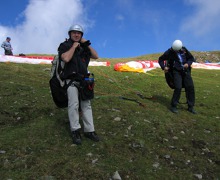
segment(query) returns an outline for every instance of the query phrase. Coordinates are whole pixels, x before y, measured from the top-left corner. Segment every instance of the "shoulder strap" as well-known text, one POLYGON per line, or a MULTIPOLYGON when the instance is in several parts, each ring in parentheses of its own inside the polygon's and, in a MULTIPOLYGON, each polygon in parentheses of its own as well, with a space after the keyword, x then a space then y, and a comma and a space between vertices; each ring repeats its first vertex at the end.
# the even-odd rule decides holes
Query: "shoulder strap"
POLYGON ((58 60, 58 61, 56 65, 56 76, 62 88, 63 87, 65 86, 66 89, 72 84, 74 80, 72 78, 68 84, 67 85, 65 80, 61 80, 58 70, 59 64, 60 63, 61 68, 64 69, 65 63, 59 59, 58 60))
POLYGON ((58 59, 56 66, 56 76, 59 81, 61 86, 63 87, 65 85, 65 81, 62 81, 58 72, 58 71, 60 60, 58 59))

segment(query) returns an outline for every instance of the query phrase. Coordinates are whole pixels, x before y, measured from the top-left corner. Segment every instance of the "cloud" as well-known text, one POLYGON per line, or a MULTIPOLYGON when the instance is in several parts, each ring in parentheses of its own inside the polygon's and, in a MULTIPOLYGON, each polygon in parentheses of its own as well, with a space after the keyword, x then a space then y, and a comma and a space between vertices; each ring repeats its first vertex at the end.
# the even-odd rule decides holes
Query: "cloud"
POLYGON ((32 53, 52 54, 57 53, 57 49, 60 43, 60 42, 64 41, 67 36, 68 38, 68 29, 72 24, 77 23, 81 24, 85 29, 89 28, 88 25, 89 20, 88 20, 81 0, 30 0, 28 6, 23 12, 24 20, 20 24, 15 27, 8 27, 0 26, 0 35, 2 39, 9 35, 11 36, 12 40, 11 42, 14 50, 14 54, 25 53, 25 54, 32 53))
POLYGON ((121 21, 125 20, 124 19, 124 16, 120 14, 116 15, 116 20, 121 21))
POLYGON ((220 28, 220 24, 218 23, 220 18, 220 1, 218 0, 208 0, 210 1, 204 0, 186 0, 185 2, 189 5, 193 6, 191 15, 187 17, 186 17, 182 24, 181 29, 182 32, 186 32, 193 33, 196 37, 201 37, 205 35, 214 33, 218 33, 218 32, 220 28))

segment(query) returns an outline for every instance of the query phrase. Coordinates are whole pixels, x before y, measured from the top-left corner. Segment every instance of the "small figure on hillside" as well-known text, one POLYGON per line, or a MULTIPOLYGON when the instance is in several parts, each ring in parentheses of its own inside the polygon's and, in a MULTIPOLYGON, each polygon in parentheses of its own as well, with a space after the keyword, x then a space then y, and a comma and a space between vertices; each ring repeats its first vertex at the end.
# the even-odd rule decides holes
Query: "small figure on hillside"
POLYGON ((195 63, 195 60, 193 56, 182 43, 180 40, 175 40, 173 43, 171 48, 164 52, 164 54, 160 56, 158 62, 162 70, 164 70, 165 74, 169 74, 172 78, 174 86, 173 88, 174 90, 171 102, 171 111, 174 113, 178 113, 177 105, 178 105, 180 99, 182 87, 183 88, 184 86, 186 95, 188 107, 188 111, 194 114, 196 114, 195 109, 194 111, 195 99, 195 93, 193 80, 191 76, 191 66, 194 61, 195 63))
POLYGON ((79 118, 81 117, 83 122, 84 132, 84 136, 94 141, 98 142, 99 138, 95 131, 94 127, 92 110, 91 103, 89 99, 83 101, 80 95, 80 90, 79 86, 88 76, 88 65, 90 61, 90 58, 94 59, 98 59, 98 55, 96 51, 91 47, 90 42, 83 38, 84 33, 83 28, 79 25, 74 25, 69 28, 68 34, 70 38, 60 44, 58 48, 59 60, 65 62, 65 65, 63 75, 63 79, 68 83, 73 80, 72 84, 68 87, 67 91, 68 99, 68 112, 70 127, 72 133, 73 143, 79 145, 81 144, 81 136, 80 132, 81 126, 79 122, 79 118))
POLYGON ((6 41, 3 42, 1 46, 3 49, 4 47, 5 53, 5 55, 13 55, 12 51, 13 49, 10 42, 12 40, 10 39, 12 38, 8 37, 7 36, 6 41))

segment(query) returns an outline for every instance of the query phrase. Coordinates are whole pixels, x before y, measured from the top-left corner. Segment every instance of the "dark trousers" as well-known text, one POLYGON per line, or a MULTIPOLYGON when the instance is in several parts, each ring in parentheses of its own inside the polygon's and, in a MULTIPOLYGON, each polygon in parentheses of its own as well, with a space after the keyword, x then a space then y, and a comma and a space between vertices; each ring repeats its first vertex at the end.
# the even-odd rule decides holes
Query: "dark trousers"
POLYGON ((173 70, 174 82, 175 87, 173 95, 171 102, 171 106, 177 106, 178 103, 181 95, 181 91, 184 85, 185 89, 186 96, 188 107, 193 107, 195 103, 195 95, 194 84, 191 76, 191 72, 189 70, 188 72, 182 71, 173 70))
POLYGON ((12 51, 10 50, 5 50, 5 55, 13 55, 12 51))

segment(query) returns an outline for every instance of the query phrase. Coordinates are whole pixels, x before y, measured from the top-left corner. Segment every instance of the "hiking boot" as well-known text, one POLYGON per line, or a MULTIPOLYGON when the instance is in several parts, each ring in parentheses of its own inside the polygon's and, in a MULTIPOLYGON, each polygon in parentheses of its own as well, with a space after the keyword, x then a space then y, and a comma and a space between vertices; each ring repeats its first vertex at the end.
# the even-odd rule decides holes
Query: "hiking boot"
POLYGON ((192 113, 193 114, 197 114, 197 113, 194 109, 193 107, 188 107, 188 111, 192 113))
POLYGON ((98 136, 95 132, 88 132, 84 133, 84 136, 96 142, 100 141, 99 137, 98 136))
POLYGON ((73 143, 77 145, 81 145, 81 136, 79 131, 77 129, 76 131, 72 131, 72 135, 73 143))
POLYGON ((170 110, 172 111, 170 112, 177 113, 178 113, 177 107, 173 106, 172 106, 170 110))

